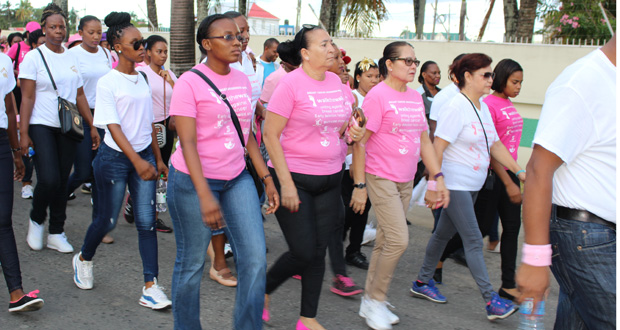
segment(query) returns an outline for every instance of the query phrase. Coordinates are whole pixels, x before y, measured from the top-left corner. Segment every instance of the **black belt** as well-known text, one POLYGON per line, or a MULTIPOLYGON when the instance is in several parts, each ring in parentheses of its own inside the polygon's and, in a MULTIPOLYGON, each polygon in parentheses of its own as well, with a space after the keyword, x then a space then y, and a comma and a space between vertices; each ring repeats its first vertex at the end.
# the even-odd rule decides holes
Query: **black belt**
POLYGON ((616 224, 605 220, 594 214, 588 211, 582 210, 573 209, 556 205, 555 204, 557 217, 564 219, 570 220, 574 220, 584 222, 594 223, 604 225, 616 231, 616 224))

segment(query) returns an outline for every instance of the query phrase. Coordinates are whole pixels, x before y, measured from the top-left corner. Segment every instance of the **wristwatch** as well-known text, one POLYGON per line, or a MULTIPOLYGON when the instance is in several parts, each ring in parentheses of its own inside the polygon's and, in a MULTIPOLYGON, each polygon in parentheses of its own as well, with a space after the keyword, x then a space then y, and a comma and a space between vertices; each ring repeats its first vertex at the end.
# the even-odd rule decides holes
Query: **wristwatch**
POLYGON ((366 183, 356 183, 358 184, 353 184, 354 189, 355 188, 362 189, 366 188, 366 183))

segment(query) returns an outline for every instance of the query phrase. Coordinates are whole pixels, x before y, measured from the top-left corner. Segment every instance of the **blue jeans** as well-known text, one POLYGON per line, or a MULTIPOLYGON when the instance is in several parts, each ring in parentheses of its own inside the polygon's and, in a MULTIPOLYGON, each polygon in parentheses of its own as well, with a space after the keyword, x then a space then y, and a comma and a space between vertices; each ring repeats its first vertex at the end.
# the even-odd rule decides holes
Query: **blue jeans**
MULTIPOLYGON (((238 275, 238 282, 233 319, 233 329, 262 329, 262 311, 264 303, 266 269, 265 240, 260 207, 253 180, 245 169, 240 175, 231 180, 222 180, 206 179, 212 193, 219 202, 226 225, 224 231, 231 245, 238 275)), ((175 169, 171 165, 169 173, 167 199, 174 230, 177 247, 177 253, 173 273, 171 298, 174 318, 175 329, 201 329, 200 318, 200 286, 205 263, 206 252, 212 235, 211 229, 203 223, 197 193, 189 175, 175 169)))
POLYGON ((557 218, 554 207, 552 213, 550 227, 550 240, 553 250, 552 264, 551 269, 560 286, 560 290, 555 325, 555 329, 571 329, 575 330, 588 329, 595 330, 616 329, 616 231, 604 225, 557 218))
POLYGON ((14 187, 13 182, 13 156, 10 147, 6 129, 0 129, 0 262, 9 293, 22 288, 22 283, 20 267, 18 255, 14 233, 12 225, 13 191, 14 187))
MULTIPOLYGON (((155 195, 156 181, 145 181, 141 179, 130 160, 121 152, 115 150, 102 143, 93 164, 96 189, 93 189, 93 220, 87 231, 81 251, 83 259, 91 261, 103 237, 116 226, 119 213, 122 206, 127 185, 132 198, 133 203, 135 223, 138 231, 139 248, 143 266, 144 282, 150 282, 158 275, 158 249, 155 219, 155 195)), ((150 146, 137 154, 142 158, 146 160, 155 166, 155 158, 150 146)))
MULTIPOLYGON (((73 173, 70 175, 68 183, 68 193, 70 194, 74 192, 82 183, 89 182, 93 173, 92 164, 97 153, 97 150, 92 150, 92 140, 90 134, 90 125, 84 125, 84 139, 77 144, 75 159, 73 165, 73 173)), ((102 129, 97 129, 102 142, 106 131, 102 129)))

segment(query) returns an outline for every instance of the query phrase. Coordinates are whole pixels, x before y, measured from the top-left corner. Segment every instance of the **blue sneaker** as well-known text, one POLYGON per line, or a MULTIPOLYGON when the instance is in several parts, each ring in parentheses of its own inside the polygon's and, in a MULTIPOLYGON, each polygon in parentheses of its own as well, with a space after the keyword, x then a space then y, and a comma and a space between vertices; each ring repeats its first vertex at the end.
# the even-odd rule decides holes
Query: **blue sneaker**
POLYGON ((486 309, 487 313, 487 318, 490 320, 503 319, 508 317, 517 311, 518 307, 513 304, 510 300, 502 298, 496 293, 494 291, 491 301, 487 303, 486 309))
POLYGON ((435 286, 434 280, 430 280, 428 284, 422 286, 418 286, 417 281, 414 281, 411 289, 410 290, 411 296, 420 298, 424 298, 433 302, 440 303, 446 303, 447 301, 445 297, 439 291, 435 286))

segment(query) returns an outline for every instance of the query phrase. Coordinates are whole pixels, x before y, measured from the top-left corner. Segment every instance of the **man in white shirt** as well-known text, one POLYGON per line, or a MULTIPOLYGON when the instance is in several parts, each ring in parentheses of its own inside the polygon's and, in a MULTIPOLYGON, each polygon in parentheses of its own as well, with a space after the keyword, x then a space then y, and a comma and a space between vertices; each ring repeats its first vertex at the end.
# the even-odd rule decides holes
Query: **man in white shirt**
POLYGON ((522 265, 516 277, 523 299, 532 298, 537 302, 543 299, 549 283, 548 265, 560 286, 555 329, 616 329, 616 80, 616 39, 615 34, 608 43, 566 68, 548 89, 534 140, 534 149, 527 167, 527 178, 523 200, 523 219, 525 234, 522 265))
POLYGON ((279 44, 278 40, 274 38, 268 38, 264 43, 264 50, 262 55, 258 59, 256 65, 256 73, 261 83, 261 87, 264 86, 265 79, 272 73, 278 69, 280 65, 276 62, 278 55, 277 48, 279 44))

